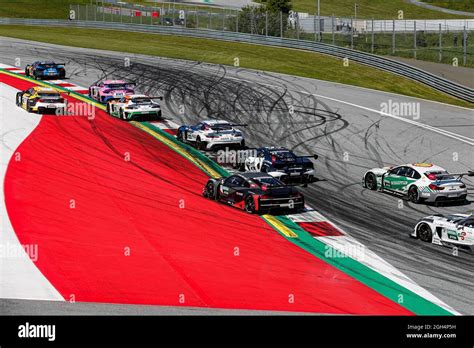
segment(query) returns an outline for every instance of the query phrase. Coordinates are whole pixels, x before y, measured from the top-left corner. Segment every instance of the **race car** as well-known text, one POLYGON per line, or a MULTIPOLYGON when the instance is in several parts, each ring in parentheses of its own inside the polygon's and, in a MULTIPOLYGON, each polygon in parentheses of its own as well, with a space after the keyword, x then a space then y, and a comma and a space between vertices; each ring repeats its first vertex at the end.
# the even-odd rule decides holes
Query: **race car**
POLYGON ((102 103, 106 103, 110 100, 115 99, 121 99, 127 95, 131 95, 135 94, 134 88, 136 84, 131 83, 121 80, 104 80, 89 86, 89 97, 90 97, 102 103))
POLYGON ((163 99, 160 97, 152 97, 144 95, 133 94, 131 95, 127 95, 118 100, 108 100, 106 108, 108 113, 113 116, 117 117, 124 120, 131 120, 143 117, 148 117, 161 118, 162 113, 160 104, 154 101, 156 99, 163 99))
POLYGON ((457 214, 443 215, 439 214, 426 217, 419 220, 415 226, 411 236, 419 239, 425 242, 428 242, 439 245, 455 246, 461 249, 465 249, 474 252, 474 213, 469 215, 465 214, 457 214))
POLYGON ((245 141, 243 133, 235 127, 241 126, 242 127, 247 125, 239 124, 232 124, 224 120, 205 120, 193 126, 184 125, 178 128, 177 139, 181 141, 192 145, 201 150, 212 150, 218 147, 234 147, 241 148, 245 147, 245 141))
POLYGON ((250 156, 245 159, 244 166, 244 170, 250 172, 263 172, 279 179, 286 183, 295 182, 302 183, 306 185, 314 180, 314 164, 309 158, 317 159, 318 155, 306 156, 297 156, 292 151, 282 147, 263 147, 256 150, 256 156, 250 156))
POLYGON ((45 79, 49 78, 54 79, 61 79, 65 78, 66 73, 65 68, 65 63, 57 63, 50 61, 37 61, 30 65, 27 65, 25 69, 25 76, 32 77, 36 79, 45 79))
POLYGON ((67 101, 55 89, 36 86, 16 94, 16 105, 21 107, 29 112, 36 112, 41 113, 54 112, 57 114, 65 114, 67 107, 67 101))
POLYGON ((450 174, 444 169, 438 166, 428 163, 413 163, 392 167, 376 168, 372 169, 365 173, 362 180, 363 186, 372 190, 386 191, 407 197, 412 203, 431 202, 437 204, 441 202, 450 201, 466 201, 467 195, 467 190, 466 186, 462 181, 462 176, 474 176, 474 171, 469 171, 465 173, 454 174, 450 174))
POLYGON ((267 174, 258 172, 248 172, 235 174, 225 178, 210 178, 203 189, 203 196, 210 199, 225 203, 238 208, 244 210, 248 213, 262 213, 277 210, 289 210, 293 212, 303 209, 305 204, 304 197, 295 187, 285 185, 283 182, 267 174))

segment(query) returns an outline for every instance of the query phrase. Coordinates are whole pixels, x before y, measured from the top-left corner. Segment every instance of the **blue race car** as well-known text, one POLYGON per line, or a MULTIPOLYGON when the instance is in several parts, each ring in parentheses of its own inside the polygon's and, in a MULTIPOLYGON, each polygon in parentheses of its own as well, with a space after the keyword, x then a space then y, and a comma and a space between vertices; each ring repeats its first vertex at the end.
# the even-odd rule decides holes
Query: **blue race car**
POLYGON ((61 79, 65 78, 66 73, 65 68, 65 63, 57 63, 45 61, 37 61, 30 65, 27 65, 25 69, 25 76, 32 77, 36 79, 45 79, 49 78, 56 79, 61 79))
POLYGON ((282 181, 287 184, 292 183, 300 183, 306 186, 309 183, 314 182, 314 165, 310 158, 317 159, 319 155, 297 156, 291 150, 281 147, 261 147, 263 148, 258 148, 253 156, 248 156, 245 160, 243 170, 247 172, 263 172, 281 180, 282 181))

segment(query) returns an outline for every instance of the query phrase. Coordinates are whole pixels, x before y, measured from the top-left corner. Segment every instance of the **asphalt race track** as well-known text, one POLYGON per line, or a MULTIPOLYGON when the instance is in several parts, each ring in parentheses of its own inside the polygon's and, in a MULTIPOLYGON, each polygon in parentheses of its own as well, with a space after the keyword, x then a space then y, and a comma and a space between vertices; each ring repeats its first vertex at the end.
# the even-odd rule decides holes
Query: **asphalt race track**
POLYGON ((250 125, 246 130, 248 146, 282 145, 302 154, 317 153, 320 157, 316 163, 318 181, 304 190, 308 203, 315 207, 350 234, 427 290, 463 314, 474 314, 473 255, 460 251, 458 256, 453 256, 451 248, 436 246, 412 239, 408 236, 418 218, 435 213, 473 212, 474 180, 465 177, 471 204, 439 206, 413 205, 396 197, 363 189, 360 184, 362 176, 367 169, 387 165, 429 161, 456 172, 474 168, 474 114, 472 110, 380 92, 322 81, 199 63, 58 46, 11 39, 0 38, 0 63, 15 65, 15 58, 20 58, 22 67, 34 60, 47 59, 66 62, 70 81, 85 87, 104 77, 122 78, 134 81, 140 86, 148 86, 142 92, 165 96, 164 115, 180 123, 194 123, 204 118, 221 118, 250 125), (397 119, 380 115, 377 111, 390 100, 394 102, 420 102, 421 118, 405 117, 397 119), (131 67, 124 67, 125 58, 130 58, 131 67))

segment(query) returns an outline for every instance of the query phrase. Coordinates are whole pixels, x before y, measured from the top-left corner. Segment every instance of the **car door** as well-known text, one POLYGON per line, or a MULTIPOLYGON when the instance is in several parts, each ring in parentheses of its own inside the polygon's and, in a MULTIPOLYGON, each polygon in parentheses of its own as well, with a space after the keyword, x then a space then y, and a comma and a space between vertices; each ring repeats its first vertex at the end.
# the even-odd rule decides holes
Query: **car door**
POLYGON ((233 204, 235 204, 243 201, 246 193, 250 187, 245 179, 239 176, 236 176, 233 183, 233 187, 231 189, 230 196, 229 198, 233 204))
POLYGON ((103 87, 103 83, 99 83, 99 85, 95 86, 92 87, 92 92, 94 97, 97 98, 99 95, 99 90, 103 87))
POLYGON ((203 126, 203 124, 201 123, 199 123, 194 126, 190 127, 190 129, 186 131, 185 132, 185 139, 189 141, 195 141, 197 137, 197 133, 200 131, 203 126))
POLYGON ((391 169, 386 173, 384 174, 383 179, 383 188, 384 190, 395 191, 396 184, 400 179, 399 175, 398 177, 398 172, 403 167, 396 167, 391 169))
POLYGON ((408 193, 408 190, 412 184, 419 180, 421 178, 421 174, 419 173, 415 170, 413 168, 407 167, 407 169, 405 173, 404 174, 405 182, 401 181, 400 190, 403 193, 408 193))
POLYGON ((221 184, 219 188, 219 197, 224 201, 231 203, 233 203, 235 198, 235 192, 239 185, 239 177, 235 175, 233 175, 224 180, 225 181, 221 184))
POLYGON ((406 178, 405 176, 409 167, 400 166, 393 169, 388 172, 384 177, 383 184, 383 188, 390 191, 397 192, 402 192, 404 186, 406 186, 406 178))
POLYGON ((468 218, 463 220, 456 224, 451 227, 448 227, 443 230, 443 240, 447 241, 456 242, 456 241, 460 242, 464 242, 468 238, 474 233, 474 218, 468 218))

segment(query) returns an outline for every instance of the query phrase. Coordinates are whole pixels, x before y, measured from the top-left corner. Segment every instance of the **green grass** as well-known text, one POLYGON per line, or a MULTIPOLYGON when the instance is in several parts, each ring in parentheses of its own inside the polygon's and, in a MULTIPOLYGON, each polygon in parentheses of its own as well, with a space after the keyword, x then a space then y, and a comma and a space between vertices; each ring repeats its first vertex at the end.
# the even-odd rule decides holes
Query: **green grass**
MULTIPOLYGON (((357 18, 363 18, 390 19, 397 19, 399 10, 404 11, 404 19, 425 19, 442 18, 449 19, 460 18, 465 19, 470 17, 447 14, 436 11, 428 10, 411 4, 404 0, 320 0, 321 7, 321 15, 328 16, 334 15, 342 17, 349 17, 354 16, 354 4, 358 3, 357 18)), ((292 0, 294 11, 307 12, 313 14, 316 12, 316 0, 292 0)), ((471 0, 462 0, 465 1, 473 1, 471 0)))
POLYGON ((433 100, 473 108, 472 104, 457 99, 410 80, 379 70, 365 66, 351 63, 349 67, 343 67, 342 61, 331 57, 304 51, 203 39, 107 30, 32 27, 24 26, 0 26, 0 36, 4 36, 78 47, 100 49, 157 56, 201 61, 218 64, 233 65, 235 58, 239 58, 241 67, 282 73, 336 82, 433 100), (101 38, 96 40, 90 38, 101 38))
POLYGON ((443 1, 437 0, 423 0, 423 2, 436 6, 449 9, 461 11, 472 12, 474 13, 474 0, 447 0, 443 1))
POLYGON ((80 4, 90 4, 90 0, 0 0, 0 17, 23 18, 54 19, 67 19, 69 12, 69 6, 71 3, 80 4))
MULTIPOLYGON (((344 17, 350 17, 354 15, 354 4, 356 1, 359 5, 357 18, 369 18, 388 19, 397 18, 399 10, 404 10, 404 19, 457 18, 469 18, 469 17, 446 14, 436 11, 427 10, 408 3, 404 0, 321 0, 321 11, 322 15, 333 15, 344 17)), ((70 4, 90 4, 91 0, 0 0, 0 17, 67 19, 70 4)), ((474 11, 474 0, 445 1, 435 0, 430 1, 426 0, 434 5, 467 11, 474 11)), ((315 13, 316 4, 316 0, 292 0, 295 11, 315 13)), ((121 0, 128 2, 145 4, 150 2, 146 0, 121 0)), ((204 10, 207 8, 199 7, 204 10)), ((265 0, 257 0, 261 2, 265 0)))
MULTIPOLYGON (((444 33, 442 41, 442 51, 441 62, 439 59, 439 34, 435 33, 427 33, 419 32, 417 35, 417 43, 416 56, 418 60, 423 60, 448 64, 452 64, 454 58, 457 58, 459 66, 462 66, 474 68, 474 46, 472 42, 468 45, 466 55, 466 64, 464 64, 464 50, 462 44, 462 34, 458 33, 444 33), (457 46, 454 45, 454 37, 457 37, 457 46)), ((414 58, 414 35, 410 33, 399 33, 396 35, 395 48, 395 52, 392 52, 392 33, 378 33, 374 35, 374 53, 381 55, 398 56, 408 58, 414 58)), ((354 37, 354 49, 368 52, 372 52, 372 37, 370 33, 366 34, 362 33, 354 37)), ((334 39, 334 43, 339 46, 350 48, 351 44, 350 34, 335 34, 334 39)), ((322 41, 326 43, 333 44, 333 39, 332 34, 322 34, 322 41)), ((299 38, 310 40, 314 40, 314 34, 302 33, 299 38)))

